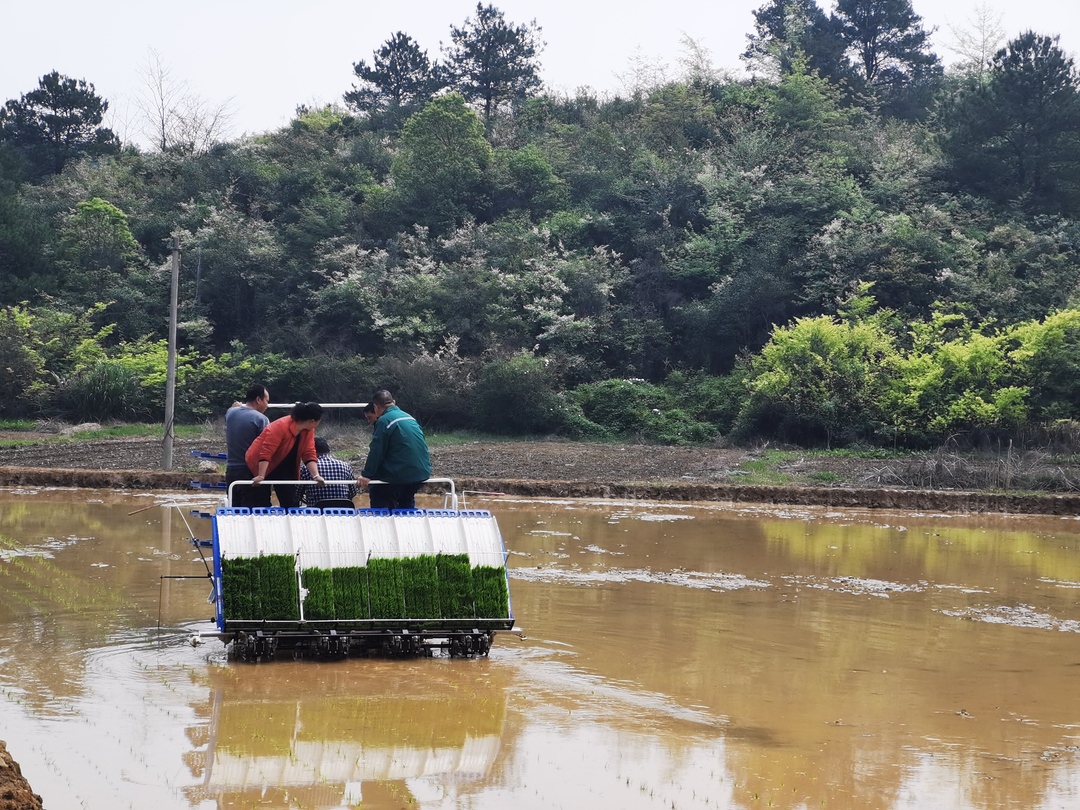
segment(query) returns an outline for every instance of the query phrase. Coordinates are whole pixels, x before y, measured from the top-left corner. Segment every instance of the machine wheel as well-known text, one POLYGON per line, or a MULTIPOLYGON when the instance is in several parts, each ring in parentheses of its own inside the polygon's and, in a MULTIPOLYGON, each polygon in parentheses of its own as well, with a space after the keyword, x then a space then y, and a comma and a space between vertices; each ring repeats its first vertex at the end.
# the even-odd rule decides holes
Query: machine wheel
POLYGON ((486 657, 488 654, 491 646, 492 640, 491 634, 482 634, 476 637, 476 642, 477 654, 486 657))
POLYGON ((268 660, 272 660, 275 654, 277 645, 277 639, 273 636, 267 636, 260 631, 256 637, 250 639, 250 650, 251 656, 258 660, 264 658, 268 660))

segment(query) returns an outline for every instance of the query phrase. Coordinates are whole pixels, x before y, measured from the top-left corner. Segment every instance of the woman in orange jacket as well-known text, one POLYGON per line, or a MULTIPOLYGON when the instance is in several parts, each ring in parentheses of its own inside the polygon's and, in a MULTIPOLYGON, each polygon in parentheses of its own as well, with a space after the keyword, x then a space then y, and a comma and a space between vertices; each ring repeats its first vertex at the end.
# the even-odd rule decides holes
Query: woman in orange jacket
MULTIPOLYGON (((323 409, 317 402, 296 403, 290 415, 271 422, 253 442, 246 453, 245 460, 253 476, 252 495, 260 501, 255 505, 270 506, 270 486, 260 487, 263 481, 299 480, 301 463, 306 465, 312 480, 320 484, 326 483, 318 471, 314 437, 315 430, 321 421, 323 409)), ((286 484, 274 484, 273 488, 278 497, 279 505, 284 508, 299 507, 298 487, 286 484)))

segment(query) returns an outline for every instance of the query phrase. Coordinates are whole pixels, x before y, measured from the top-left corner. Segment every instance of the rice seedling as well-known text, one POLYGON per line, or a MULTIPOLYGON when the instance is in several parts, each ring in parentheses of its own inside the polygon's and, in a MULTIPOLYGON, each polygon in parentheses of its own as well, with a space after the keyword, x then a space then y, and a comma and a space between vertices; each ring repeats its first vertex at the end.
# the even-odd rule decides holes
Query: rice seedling
POLYGON ((304 602, 304 616, 306 620, 328 620, 336 617, 334 578, 332 569, 316 568, 309 568, 302 572, 303 584, 307 592, 304 602))
POLYGON ((298 584, 295 572, 295 558, 291 555, 265 555, 258 558, 261 602, 263 615, 259 618, 270 620, 299 620, 299 599, 298 584))
POLYGON ((477 618, 507 618, 509 614, 507 576, 505 567, 478 566, 472 570, 473 593, 476 605, 477 618))
POLYGON ((366 619, 370 617, 367 568, 363 567, 344 567, 332 569, 332 579, 334 591, 335 619, 366 619))
POLYGON ((415 619, 429 619, 440 618, 440 610, 436 558, 430 554, 401 559, 401 574, 403 597, 405 607, 404 618, 415 619))
POLYGON ((372 558, 367 565, 371 611, 371 619, 399 619, 405 616, 404 594, 401 570, 401 560, 386 558, 372 558))
MULTIPOLYGON (((301 575, 305 589, 304 616, 306 620, 343 620, 500 619, 509 617, 506 567, 471 566, 468 555, 439 554, 400 558, 372 558, 366 567, 306 568, 301 575)), ((256 558, 222 559, 223 610, 226 620, 299 620, 299 594, 293 557, 289 555, 266 555, 256 558)))
POLYGON ((438 599, 442 618, 449 619, 471 618, 475 616, 474 602, 472 591, 472 571, 468 555, 464 554, 456 555, 440 554, 435 557, 438 581, 438 599))
POLYGON ((225 558, 221 559, 222 579, 223 614, 226 619, 250 619, 256 617, 257 610, 252 600, 257 598, 258 590, 256 582, 253 588, 252 575, 255 561, 251 558, 225 558))

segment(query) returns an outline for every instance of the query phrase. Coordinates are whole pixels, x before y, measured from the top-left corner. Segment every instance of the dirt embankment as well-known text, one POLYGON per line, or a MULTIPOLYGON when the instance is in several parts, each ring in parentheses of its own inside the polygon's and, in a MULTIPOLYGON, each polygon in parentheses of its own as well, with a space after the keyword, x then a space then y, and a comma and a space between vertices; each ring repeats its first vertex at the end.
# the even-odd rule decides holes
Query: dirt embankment
POLYGON ((5 742, 0 741, 0 810, 42 810, 43 804, 40 796, 33 793, 29 784, 22 774, 19 765, 15 762, 7 751, 5 742))
MULTIPOLYGON (((481 441, 451 445, 433 444, 431 451, 435 476, 454 478, 459 490, 495 491, 536 497, 580 497, 696 501, 717 501, 949 511, 1080 514, 1080 459, 1035 453, 996 455, 956 454, 943 452, 903 455, 883 459, 846 455, 775 453, 737 448, 693 448, 535 441, 481 441)), ((162 442, 151 439, 82 440, 24 433, 0 435, 0 485, 63 486, 150 489, 189 489, 191 481, 220 482, 220 462, 193 457, 191 451, 219 452, 224 438, 211 431, 201 438, 177 440, 173 448, 173 472, 162 470, 162 442)), ((367 443, 366 433, 327 434, 335 454, 361 468, 367 443)))

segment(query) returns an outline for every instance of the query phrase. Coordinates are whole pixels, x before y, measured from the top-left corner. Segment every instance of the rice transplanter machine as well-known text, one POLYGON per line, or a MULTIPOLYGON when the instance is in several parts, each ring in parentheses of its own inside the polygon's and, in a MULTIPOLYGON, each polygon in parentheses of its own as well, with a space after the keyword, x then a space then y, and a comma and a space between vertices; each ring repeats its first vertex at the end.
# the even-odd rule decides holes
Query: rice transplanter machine
MULTIPOLYGON (((199 633, 200 637, 216 637, 230 647, 230 655, 246 660, 270 658, 285 650, 294 656, 399 655, 424 656, 440 648, 453 656, 486 655, 496 634, 503 632, 522 634, 514 625, 505 548, 495 517, 486 510, 458 509, 451 479, 432 479, 450 483, 449 508, 408 510, 220 507, 212 515, 212 599, 215 605, 216 631, 199 633)), ((207 541, 192 541, 201 548, 207 541)))

